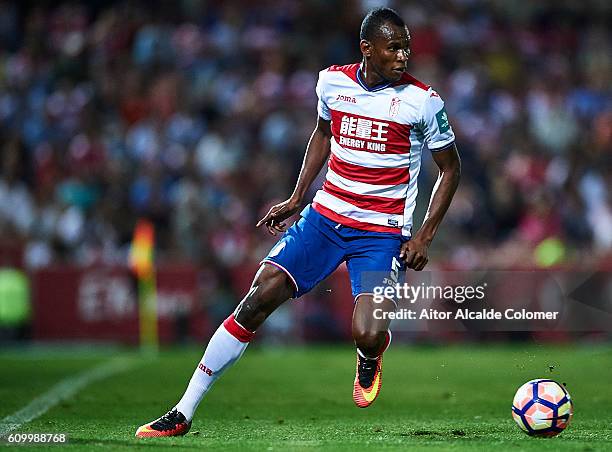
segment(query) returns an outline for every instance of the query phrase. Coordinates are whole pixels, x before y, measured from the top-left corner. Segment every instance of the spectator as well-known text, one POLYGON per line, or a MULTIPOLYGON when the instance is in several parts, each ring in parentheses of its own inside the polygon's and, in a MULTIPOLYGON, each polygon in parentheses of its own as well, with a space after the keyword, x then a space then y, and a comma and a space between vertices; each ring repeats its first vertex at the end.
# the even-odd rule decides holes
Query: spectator
MULTIPOLYGON (((6 0, 0 2, 0 226, 4 238, 17 236, 25 242, 26 265, 36 268, 64 258, 77 263, 121 261, 137 216, 149 216, 159 229, 158 257, 178 256, 224 269, 259 258, 271 239, 252 227, 266 205, 290 193, 312 123, 316 72, 335 61, 354 62, 360 57, 353 43, 356 25, 372 1, 356 1, 353 9, 342 2, 303 2, 291 0, 253 4, 242 0, 144 4, 134 1, 47 3, 39 7, 6 0)), ((608 6, 601 2, 523 4, 479 1, 451 1, 444 9, 425 2, 405 7, 401 2, 388 1, 389 6, 402 8, 413 34, 412 59, 419 59, 417 76, 443 93, 464 160, 464 177, 435 251, 456 266, 467 267, 507 266, 534 261, 533 250, 544 240, 553 237, 569 248, 563 259, 585 255, 609 255, 612 249, 612 153, 611 33, 602 21, 608 6)), ((432 184, 434 175, 424 167, 421 184, 432 184)))

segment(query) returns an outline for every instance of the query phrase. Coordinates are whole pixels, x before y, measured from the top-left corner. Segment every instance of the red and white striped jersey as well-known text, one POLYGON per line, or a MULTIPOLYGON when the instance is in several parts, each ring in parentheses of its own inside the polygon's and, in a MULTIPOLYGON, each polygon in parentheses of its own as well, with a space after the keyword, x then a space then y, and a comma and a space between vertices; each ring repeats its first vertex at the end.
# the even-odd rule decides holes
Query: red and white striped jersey
POLYGON ((399 81, 368 89, 363 81, 359 63, 345 66, 333 66, 320 72, 316 90, 318 98, 318 113, 321 118, 331 121, 332 136, 331 151, 325 183, 314 197, 313 208, 331 220, 353 228, 382 232, 394 232, 410 237, 417 192, 417 179, 421 163, 421 154, 425 145, 434 152, 450 145, 455 139, 441 98, 433 89, 405 73, 399 81))

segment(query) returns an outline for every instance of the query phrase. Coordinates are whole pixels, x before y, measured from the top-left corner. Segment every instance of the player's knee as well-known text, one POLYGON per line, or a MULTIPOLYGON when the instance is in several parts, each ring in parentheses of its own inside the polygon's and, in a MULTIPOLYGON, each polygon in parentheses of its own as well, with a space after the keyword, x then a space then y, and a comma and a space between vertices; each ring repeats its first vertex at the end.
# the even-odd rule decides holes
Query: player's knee
POLYGON ((270 265, 263 265, 257 275, 250 291, 247 297, 256 310, 260 310, 269 314, 273 311, 281 304, 292 296, 293 286, 286 273, 277 267, 270 265))
POLYGON ((265 265, 260 268, 257 274, 251 288, 241 303, 237 311, 236 317, 237 321, 249 329, 253 331, 281 304, 292 296, 290 283, 287 276, 282 270, 270 265, 265 265))

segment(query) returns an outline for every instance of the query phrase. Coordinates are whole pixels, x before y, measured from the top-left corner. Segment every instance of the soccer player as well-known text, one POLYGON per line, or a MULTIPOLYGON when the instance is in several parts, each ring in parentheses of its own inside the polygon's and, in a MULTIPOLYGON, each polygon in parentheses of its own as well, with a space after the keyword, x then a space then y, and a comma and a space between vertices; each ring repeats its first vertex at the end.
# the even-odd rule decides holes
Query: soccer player
POLYGON ((337 268, 340 263, 346 262, 355 299, 352 326, 357 355, 356 375, 353 385, 353 400, 358 407, 368 407, 379 394, 382 382, 382 355, 390 343, 389 320, 374 318, 373 311, 377 308, 395 310, 394 300, 385 299, 380 303, 374 303, 373 288, 396 280, 406 267, 420 272, 428 262, 428 248, 450 204, 460 178, 460 161, 442 98, 433 89, 405 72, 410 50, 410 34, 402 19, 391 9, 379 8, 369 12, 362 22, 360 34, 361 63, 331 67, 320 72, 316 91, 318 98, 318 120, 308 144, 300 173, 293 193, 287 200, 272 207, 256 226, 265 225, 272 235, 285 233, 262 261, 249 291, 234 311, 215 332, 182 397, 173 409, 160 418, 138 428, 136 437, 184 435, 189 429, 197 406, 218 377, 241 357, 258 328, 273 311, 287 300, 305 294, 337 268), (412 215, 415 207, 422 150, 427 145, 440 171, 424 222, 417 232, 412 235, 412 215), (300 220, 286 230, 285 220, 298 212, 306 192, 327 160, 327 179, 310 204, 302 211, 300 220))

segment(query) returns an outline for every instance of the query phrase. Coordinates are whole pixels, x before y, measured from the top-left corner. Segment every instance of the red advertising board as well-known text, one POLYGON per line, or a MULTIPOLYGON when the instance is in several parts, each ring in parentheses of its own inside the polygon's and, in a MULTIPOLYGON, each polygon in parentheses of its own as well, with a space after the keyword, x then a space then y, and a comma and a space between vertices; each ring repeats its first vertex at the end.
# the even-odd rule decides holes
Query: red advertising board
MULTIPOLYGON (((133 276, 126 267, 96 267, 84 268, 68 266, 56 266, 37 271, 32 276, 33 300, 33 338, 39 340, 83 340, 116 341, 135 344, 139 339, 137 284, 133 276)), ((187 337, 201 339, 209 335, 209 326, 197 296, 197 269, 190 265, 173 265, 160 268, 157 275, 157 299, 160 342, 171 342, 187 337)))

